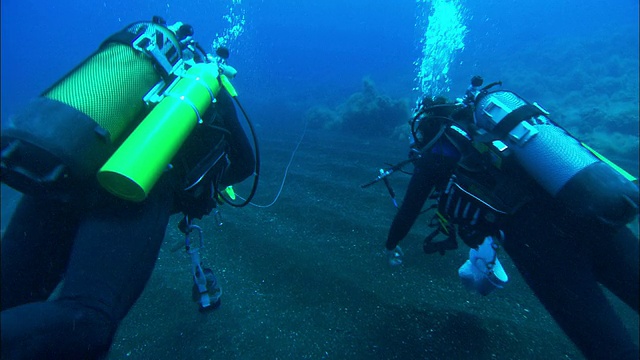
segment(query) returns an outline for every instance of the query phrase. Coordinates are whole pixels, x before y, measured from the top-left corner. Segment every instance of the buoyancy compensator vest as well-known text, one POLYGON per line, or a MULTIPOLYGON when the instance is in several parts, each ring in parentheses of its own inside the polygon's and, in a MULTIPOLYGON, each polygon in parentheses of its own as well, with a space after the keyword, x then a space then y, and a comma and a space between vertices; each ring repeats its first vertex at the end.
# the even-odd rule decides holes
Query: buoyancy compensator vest
POLYGON ((458 151, 460 158, 448 183, 436 186, 434 197, 437 203, 433 208, 438 209, 430 223, 430 227, 438 227, 425 239, 424 252, 441 251, 440 246, 445 242, 432 242, 439 232, 448 236, 451 249, 456 233, 469 247, 477 247, 488 236, 495 235, 499 229, 503 220, 535 196, 536 191, 543 191, 516 167, 508 167, 501 169, 494 166, 490 154, 479 149, 474 145, 474 141, 466 128, 471 128, 472 112, 455 104, 434 104, 428 99, 426 103, 427 108, 418 110, 420 124, 412 126, 415 140, 413 145, 421 153, 429 151, 429 147, 441 137, 445 137, 458 151))
MULTIPOLYGON (((195 129, 187 141, 189 145, 181 148, 174 158, 172 164, 177 171, 181 180, 178 184, 179 188, 175 200, 176 211, 182 212, 191 219, 198 219, 210 213, 219 203, 216 195, 219 191, 220 182, 230 164, 229 156, 229 139, 230 134, 224 127, 223 120, 218 114, 216 106, 220 105, 220 101, 203 115, 203 123, 195 129)), ((233 106, 229 99, 227 106, 233 106)))

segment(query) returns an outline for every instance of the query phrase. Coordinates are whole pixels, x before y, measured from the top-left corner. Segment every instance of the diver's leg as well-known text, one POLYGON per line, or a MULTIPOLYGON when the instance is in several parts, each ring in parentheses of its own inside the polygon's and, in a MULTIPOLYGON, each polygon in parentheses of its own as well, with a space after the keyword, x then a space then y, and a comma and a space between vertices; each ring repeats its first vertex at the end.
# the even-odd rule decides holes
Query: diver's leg
POLYGON ((553 214, 545 205, 521 211, 505 228, 506 237, 504 247, 535 294, 563 330, 587 358, 600 359, 637 359, 638 348, 601 289, 592 270, 592 264, 586 231, 582 233, 577 226, 570 226, 556 223, 568 217, 559 214, 553 214))
POLYGON ((15 358, 93 358, 105 354, 109 348, 118 325, 142 292, 154 266, 163 239, 171 208, 171 195, 166 189, 156 188, 148 199, 141 203, 132 203, 114 199, 109 199, 86 214, 80 225, 73 247, 64 283, 58 298, 53 301, 34 303, 16 307, 2 313, 2 357, 15 358))
POLYGON ((445 181, 450 177, 452 170, 456 163, 457 158, 428 153, 416 161, 413 174, 408 185, 403 201, 398 210, 392 222, 385 245, 388 250, 394 249, 398 244, 409 232, 419 215, 429 195, 436 185, 445 181))
POLYGON ((638 237, 634 235, 630 229, 626 227, 622 227, 617 231, 594 241, 594 256, 595 270, 598 280, 635 311, 639 311, 640 302, 639 295, 640 295, 639 262, 640 257, 639 250, 639 242, 638 237))
POLYGON ((1 262, 2 266, 1 285, 2 289, 1 298, 2 310, 30 302, 46 300, 59 282, 66 267, 71 245, 77 228, 77 216, 71 205, 53 201, 36 198, 25 195, 21 199, 14 212, 6 231, 3 235, 1 247, 1 262))

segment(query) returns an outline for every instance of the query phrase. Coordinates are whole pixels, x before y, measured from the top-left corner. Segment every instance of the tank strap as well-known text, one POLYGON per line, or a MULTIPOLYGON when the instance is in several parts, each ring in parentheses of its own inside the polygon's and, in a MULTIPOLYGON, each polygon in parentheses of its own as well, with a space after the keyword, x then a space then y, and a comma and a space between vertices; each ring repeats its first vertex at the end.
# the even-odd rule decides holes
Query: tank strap
POLYGON ((534 105, 528 104, 520 107, 514 110, 504 117, 494 128, 491 132, 496 138, 501 139, 505 138, 508 133, 517 125, 524 120, 537 116, 544 115, 546 114, 539 108, 534 105))
POLYGON ((183 56, 180 42, 173 31, 163 25, 151 22, 142 21, 130 24, 120 31, 110 36, 101 43, 100 49, 115 43, 126 45, 144 53, 152 59, 156 66, 156 69, 164 79, 168 79, 177 66, 183 56))

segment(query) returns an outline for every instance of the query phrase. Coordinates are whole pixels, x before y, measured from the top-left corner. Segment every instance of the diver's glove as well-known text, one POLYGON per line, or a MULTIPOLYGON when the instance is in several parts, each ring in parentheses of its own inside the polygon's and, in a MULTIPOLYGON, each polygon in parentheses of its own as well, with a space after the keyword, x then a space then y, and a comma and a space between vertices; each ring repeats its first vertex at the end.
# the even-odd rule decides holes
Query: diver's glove
POLYGON ((398 245, 394 249, 390 250, 389 250, 385 248, 385 252, 390 266, 397 266, 403 263, 402 257, 405 255, 404 254, 402 250, 398 245))
POLYGON ((421 157, 421 152, 419 148, 413 145, 409 147, 411 148, 410 149, 408 154, 408 158, 414 160, 415 160, 420 157, 421 157))

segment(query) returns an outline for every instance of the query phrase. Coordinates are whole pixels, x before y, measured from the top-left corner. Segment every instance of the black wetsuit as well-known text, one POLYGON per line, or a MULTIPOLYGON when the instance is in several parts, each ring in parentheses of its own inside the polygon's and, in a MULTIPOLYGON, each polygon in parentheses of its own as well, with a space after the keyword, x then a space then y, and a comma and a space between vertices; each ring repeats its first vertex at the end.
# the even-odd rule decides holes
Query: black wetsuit
MULTIPOLYGON (((2 333, 2 359, 88 359, 106 355, 118 326, 143 291, 154 267, 170 216, 176 209, 176 197, 184 180, 180 170, 175 168, 162 176, 145 201, 136 203, 119 199, 93 184, 73 201, 64 203, 25 195, 17 207, 2 239, 2 333), (57 298, 47 301, 53 290, 63 277, 64 281, 57 298)), ((250 176, 254 169, 253 151, 236 115, 232 100, 225 91, 218 98, 217 110, 208 112, 205 118, 214 116, 216 111, 223 117, 218 125, 228 130, 226 149, 230 164, 219 183, 223 186, 238 182, 250 176)), ((192 147, 197 136, 193 135, 182 148, 192 147)), ((218 140, 212 141, 206 146, 213 147, 218 140)))
POLYGON ((402 203, 396 215, 393 220, 386 243, 386 248, 392 251, 408 233, 416 220, 420 214, 422 208, 431 192, 435 188, 443 188, 449 180, 461 156, 460 152, 444 136, 437 142, 436 142, 430 152, 418 158, 414 163, 415 167, 402 203))
MULTIPOLYGON (((589 359, 638 359, 638 347, 609 302, 599 285, 603 285, 638 313, 639 306, 639 254, 638 239, 627 226, 614 227, 605 225, 600 222, 578 217, 565 206, 553 201, 550 196, 542 193, 510 215, 502 225, 505 236, 503 247, 515 264, 529 286, 562 329, 589 359)), ((449 140, 443 135, 429 152, 415 162, 415 172, 411 179, 402 204, 391 225, 386 244, 387 250, 392 250, 408 233, 419 214, 432 189, 444 187, 460 159, 460 154, 449 140)))

